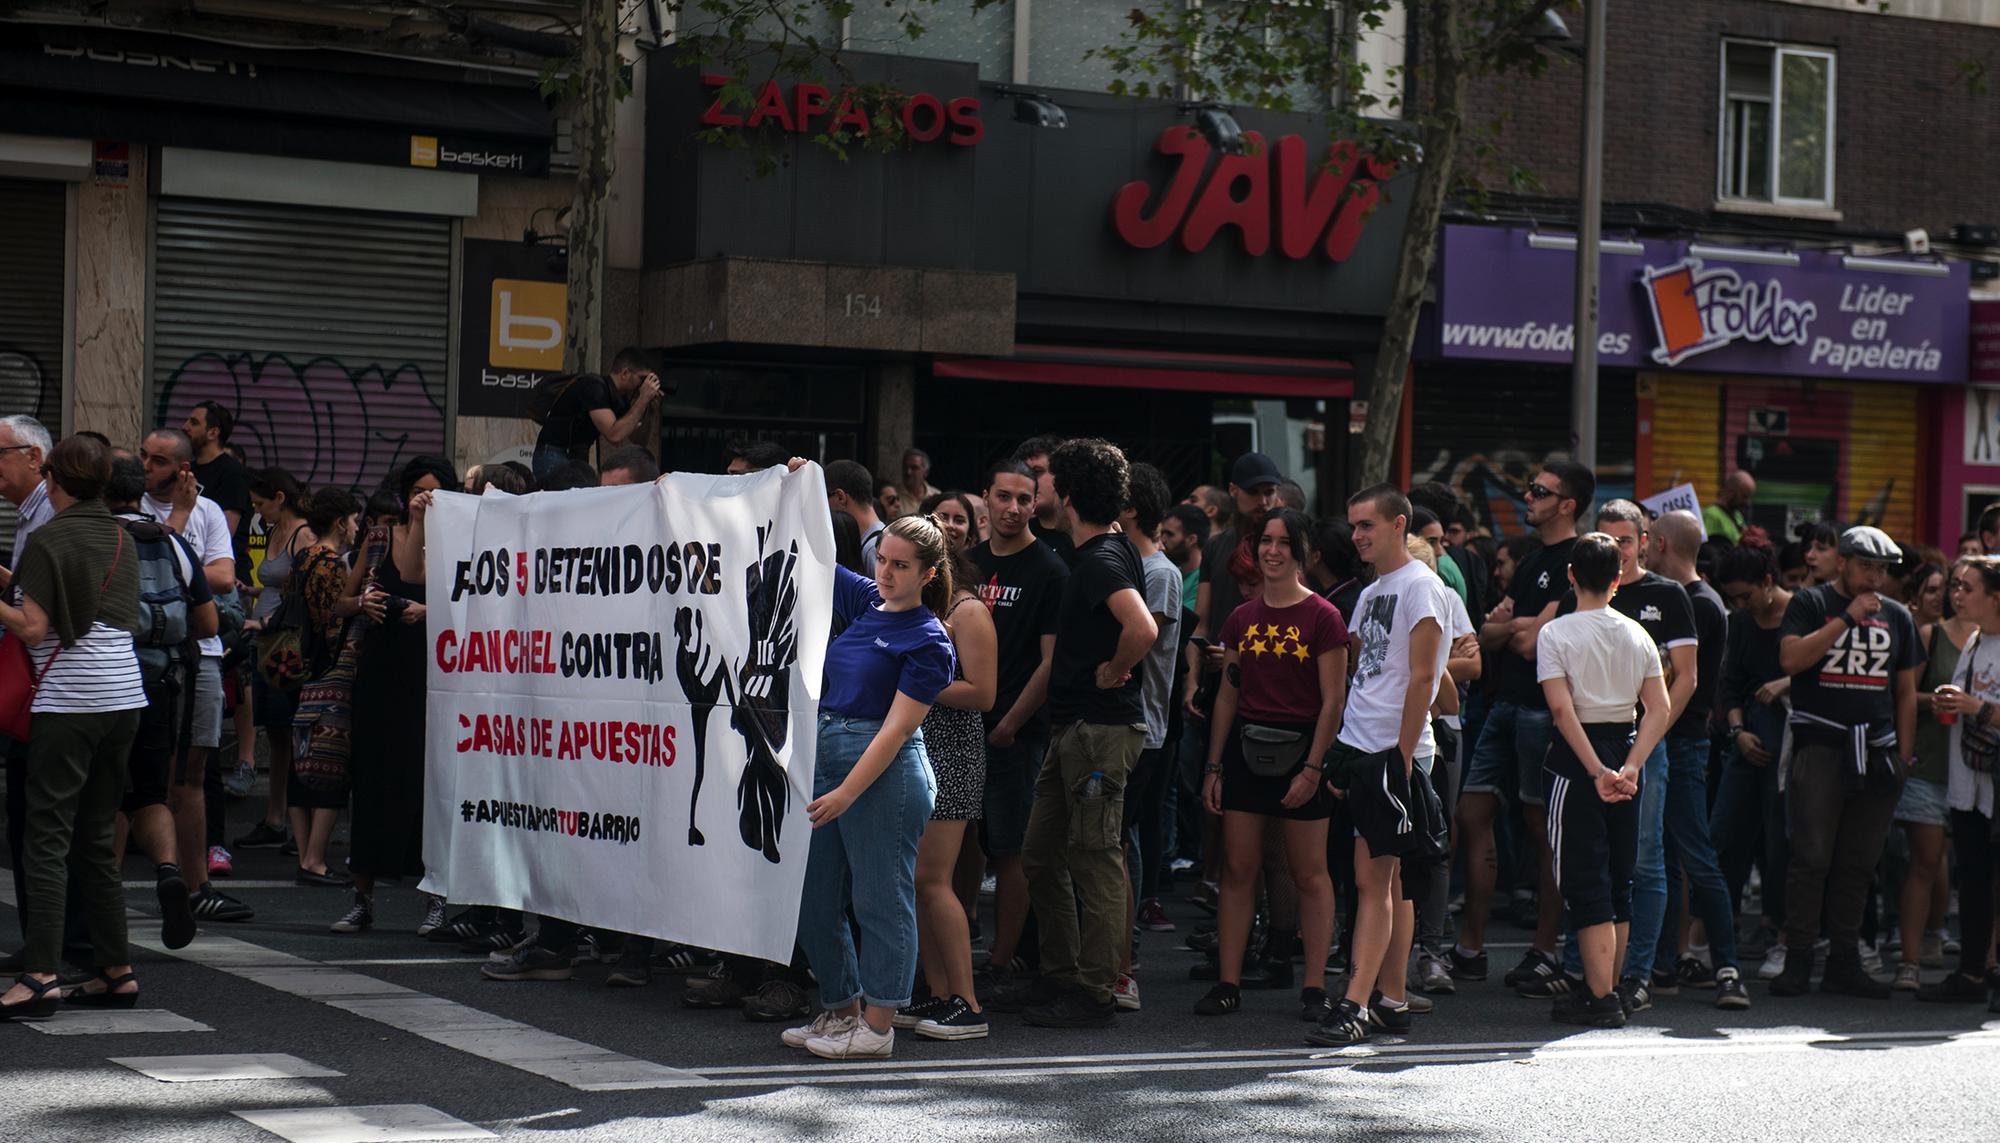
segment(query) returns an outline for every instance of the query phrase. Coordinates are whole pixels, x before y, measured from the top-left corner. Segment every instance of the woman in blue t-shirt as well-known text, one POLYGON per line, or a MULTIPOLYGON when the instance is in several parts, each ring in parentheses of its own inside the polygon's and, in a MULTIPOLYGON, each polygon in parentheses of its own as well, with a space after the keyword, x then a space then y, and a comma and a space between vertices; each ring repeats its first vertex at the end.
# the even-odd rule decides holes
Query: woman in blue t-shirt
POLYGON ((894 1015, 911 1001, 917 958, 915 867, 920 838, 934 807, 937 786, 919 729, 932 703, 954 678, 954 645, 936 614, 947 607, 953 592, 944 536, 927 517, 905 517, 890 524, 879 543, 873 581, 837 566, 833 602, 836 621, 847 625, 827 649, 812 802, 808 806, 813 833, 800 910, 799 939, 819 984, 822 1012, 811 1024, 784 1032, 783 1042, 829 1059, 887 1057, 892 1053, 894 1015), (861 929, 859 958, 848 922, 850 907, 861 929))

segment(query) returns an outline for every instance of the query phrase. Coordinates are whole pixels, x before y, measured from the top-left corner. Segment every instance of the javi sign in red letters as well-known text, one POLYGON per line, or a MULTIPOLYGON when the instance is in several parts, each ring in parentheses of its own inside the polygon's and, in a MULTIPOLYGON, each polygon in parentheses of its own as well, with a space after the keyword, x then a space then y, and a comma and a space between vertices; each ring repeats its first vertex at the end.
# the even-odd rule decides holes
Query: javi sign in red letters
MULTIPOLYGON (((719 90, 733 81, 731 75, 702 75, 704 85, 717 92, 700 118, 703 126, 757 128, 770 124, 792 133, 807 134, 848 132, 861 137, 871 133, 871 109, 852 93, 842 93, 836 101, 828 87, 814 83, 796 83, 788 91, 773 79, 762 86, 750 111, 744 114, 724 108, 719 90)), ((903 98, 897 113, 911 141, 928 144, 941 138, 953 146, 974 146, 985 137, 985 125, 980 117, 981 101, 967 96, 944 100, 933 94, 920 92, 903 98)))
POLYGON ((1144 180, 1127 183, 1116 193, 1112 208, 1114 228, 1127 244, 1144 249, 1162 245, 1178 232, 1181 246, 1189 252, 1202 252, 1223 228, 1236 228, 1245 253, 1258 257, 1270 251, 1274 230, 1281 253, 1294 260, 1307 258, 1317 245, 1329 260, 1343 262, 1352 252, 1380 196, 1379 182, 1393 173, 1393 165, 1373 155, 1363 155, 1351 139, 1332 143, 1324 165, 1309 164, 1305 139, 1297 135, 1284 136, 1269 146, 1257 132, 1246 132, 1246 153, 1221 156, 1204 185, 1212 147, 1196 129, 1178 125, 1164 129, 1155 146, 1159 153, 1176 157, 1179 163, 1150 216, 1144 212, 1156 189, 1144 180))

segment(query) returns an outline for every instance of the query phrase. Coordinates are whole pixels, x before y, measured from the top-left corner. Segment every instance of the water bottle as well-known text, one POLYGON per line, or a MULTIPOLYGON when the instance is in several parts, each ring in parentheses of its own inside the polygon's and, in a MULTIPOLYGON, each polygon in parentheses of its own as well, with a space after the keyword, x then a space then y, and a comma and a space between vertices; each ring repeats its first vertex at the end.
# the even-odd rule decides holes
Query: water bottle
POLYGON ((1078 789, 1078 793, 1081 798, 1090 799, 1101 798, 1105 796, 1105 789, 1104 776, 1101 770, 1094 770, 1083 780, 1078 789))

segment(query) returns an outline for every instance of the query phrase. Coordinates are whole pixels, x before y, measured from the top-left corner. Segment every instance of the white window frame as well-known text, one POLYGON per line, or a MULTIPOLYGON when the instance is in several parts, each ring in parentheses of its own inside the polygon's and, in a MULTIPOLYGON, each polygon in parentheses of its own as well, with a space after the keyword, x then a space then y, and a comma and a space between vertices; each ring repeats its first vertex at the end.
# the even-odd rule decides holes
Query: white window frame
POLYGON ((1730 206, 1792 207, 1822 211, 1836 209, 1835 168, 1838 87, 1836 50, 1764 40, 1725 37, 1718 51, 1718 117, 1716 191, 1717 203, 1730 206), (1731 157, 1729 150, 1731 97, 1729 93, 1728 53, 1731 46, 1772 48, 1769 140, 1767 158, 1771 189, 1770 199, 1737 197, 1726 193, 1731 157), (1788 55, 1824 60, 1827 71, 1826 147, 1823 176, 1826 193, 1824 198, 1795 198, 1781 194, 1782 177, 1779 154, 1782 148, 1783 62, 1788 55))

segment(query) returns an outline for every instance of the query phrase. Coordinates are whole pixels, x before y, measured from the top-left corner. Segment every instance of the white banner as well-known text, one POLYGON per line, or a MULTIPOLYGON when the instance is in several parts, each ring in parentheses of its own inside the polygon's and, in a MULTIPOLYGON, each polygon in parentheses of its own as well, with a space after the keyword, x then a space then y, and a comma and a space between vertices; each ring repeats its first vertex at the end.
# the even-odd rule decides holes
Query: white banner
POLYGON ((1697 522, 1702 524, 1702 540, 1707 541, 1705 525, 1702 521, 1702 511, 1693 483, 1684 483, 1639 501, 1640 505, 1653 519, 1672 511, 1684 510, 1693 514, 1697 522))
POLYGON ((428 887, 458 904, 491 904, 783 962, 791 957, 807 850, 817 711, 831 608, 833 540, 821 470, 809 467, 737 477, 674 474, 656 485, 549 492, 527 496, 438 494, 426 520, 429 678, 425 857, 428 887))

